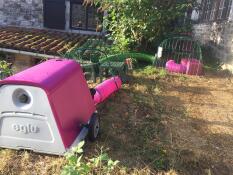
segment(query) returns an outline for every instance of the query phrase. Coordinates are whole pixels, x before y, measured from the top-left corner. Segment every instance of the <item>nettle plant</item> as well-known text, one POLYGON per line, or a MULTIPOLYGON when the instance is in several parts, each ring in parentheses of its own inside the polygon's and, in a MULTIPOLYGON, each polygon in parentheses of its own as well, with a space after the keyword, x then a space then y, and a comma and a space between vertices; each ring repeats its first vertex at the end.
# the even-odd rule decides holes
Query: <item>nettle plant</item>
POLYGON ((67 161, 67 163, 64 167, 61 174, 64 175, 81 175, 100 174, 105 174, 107 175, 111 173, 115 168, 119 162, 120 161, 114 161, 111 159, 109 157, 107 153, 104 153, 102 147, 99 154, 93 158, 84 158, 83 155, 83 151, 84 141, 83 141, 79 143, 77 147, 75 147, 69 152, 65 154, 65 157, 67 161))
POLYGON ((10 76, 12 73, 11 67, 10 69, 11 64, 3 60, 0 60, 0 72, 1 78, 0 76, 1 79, 5 77, 10 76))

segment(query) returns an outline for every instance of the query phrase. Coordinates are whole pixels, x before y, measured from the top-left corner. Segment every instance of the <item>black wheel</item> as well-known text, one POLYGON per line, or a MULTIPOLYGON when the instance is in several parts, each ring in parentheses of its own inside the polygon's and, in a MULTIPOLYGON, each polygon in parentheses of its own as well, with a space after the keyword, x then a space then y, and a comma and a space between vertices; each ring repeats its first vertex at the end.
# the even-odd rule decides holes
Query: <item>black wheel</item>
POLYGON ((92 142, 96 140, 99 134, 100 126, 100 120, 96 113, 95 112, 92 116, 89 124, 88 135, 89 140, 92 141, 92 142))

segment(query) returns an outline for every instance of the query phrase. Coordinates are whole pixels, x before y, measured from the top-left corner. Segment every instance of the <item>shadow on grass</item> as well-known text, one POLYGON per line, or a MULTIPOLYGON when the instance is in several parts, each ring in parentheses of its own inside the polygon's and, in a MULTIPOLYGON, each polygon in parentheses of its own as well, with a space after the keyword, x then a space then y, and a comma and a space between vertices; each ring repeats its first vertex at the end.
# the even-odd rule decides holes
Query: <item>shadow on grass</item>
POLYGON ((224 133, 224 131, 221 133, 213 133, 206 128, 214 126, 218 126, 224 128, 233 127, 233 123, 229 123, 218 121, 208 121, 203 119, 191 118, 190 124, 195 130, 200 131, 204 131, 201 137, 205 139, 206 143, 199 148, 202 153, 197 153, 191 149, 177 150, 176 153, 178 153, 178 158, 175 164, 175 167, 179 167, 182 171, 188 174, 197 175, 201 174, 224 175, 228 175, 233 172, 232 159, 233 152, 231 146, 233 143, 233 136, 230 134, 224 133))
MULTIPOLYGON (((212 160, 211 155, 211 151, 209 143, 203 151, 209 149, 210 156, 203 155, 199 155, 190 147, 178 148, 173 145, 172 129, 168 123, 170 119, 184 121, 184 125, 190 125, 191 128, 198 129, 195 125, 190 124, 198 122, 194 119, 190 118, 187 112, 183 102, 178 95, 171 96, 165 91, 176 91, 180 93, 184 93, 188 95, 190 93, 204 95, 210 95, 210 90, 205 87, 188 87, 171 83, 170 74, 162 78, 159 76, 141 76, 131 77, 130 84, 125 86, 121 91, 109 99, 106 103, 101 105, 99 109, 99 113, 102 118, 102 132, 101 137, 97 144, 109 148, 109 153, 113 159, 119 160, 122 165, 130 169, 149 167, 154 172, 172 170, 186 174, 207 174, 210 172, 217 175, 219 174, 226 175, 230 173, 232 169, 222 162, 220 152, 217 160, 212 160)), ((94 145, 88 144, 87 150, 91 152, 97 147, 94 145)), ((232 139, 231 135, 221 134, 217 137, 232 139)), ((205 128, 208 124, 204 120, 197 123, 205 128)), ((213 138, 217 136, 209 133, 208 138, 213 138)), ((225 126, 226 123, 218 123, 225 126)))
MULTIPOLYGON (((190 132, 193 136, 192 130, 200 131, 205 130, 210 125, 218 125, 231 127, 231 123, 219 122, 208 122, 205 120, 191 118, 187 112, 184 102, 179 95, 183 94, 188 96, 189 94, 200 95, 210 95, 210 88, 199 86, 187 86, 185 83, 188 79, 181 83, 178 78, 178 84, 174 79, 177 81, 177 76, 171 76, 159 71, 148 68, 136 72, 130 79, 130 83, 122 88, 118 93, 114 95, 98 108, 101 119, 101 135, 99 139, 96 143, 86 143, 85 156, 92 157, 99 147, 109 148, 108 152, 112 159, 121 161, 120 165, 126 167, 129 173, 133 168, 142 169, 148 166, 154 174, 159 171, 166 171, 172 169, 181 174, 194 175, 205 174, 220 175, 229 175, 233 170, 223 161, 224 155, 228 152, 222 151, 224 148, 220 141, 225 140, 230 149, 232 145, 232 135, 207 133, 206 138, 207 144, 200 148, 200 151, 205 152, 205 155, 199 154, 190 147, 186 146, 176 147, 175 142, 181 140, 192 145, 191 138, 186 138, 178 137, 173 127, 170 123, 171 120, 179 125, 177 130, 183 130, 182 126, 187 126, 185 132, 190 132), (214 151, 212 146, 218 146, 220 150, 214 151), (211 157, 213 153, 218 157, 215 160, 211 157)), ((33 172, 52 174, 59 174, 59 172, 64 160, 57 157, 31 153, 28 159, 22 151, 16 153, 8 160, 7 164, 3 170, 3 174, 20 174, 19 172, 23 171, 27 173, 33 172), (50 166, 44 169, 46 163, 50 166), (53 161, 61 161, 61 163, 55 163, 53 161)))
MULTIPOLYGON (((169 128, 163 122, 163 117, 173 112, 173 116, 180 117, 186 115, 181 108, 168 108, 165 102, 168 101, 173 101, 180 104, 179 98, 170 96, 160 96, 158 86, 158 76, 153 79, 138 77, 136 78, 132 77, 129 86, 126 86, 117 94, 100 107, 99 112, 102 118, 102 133, 98 144, 109 148, 111 156, 114 159, 120 160, 121 164, 131 169, 136 168, 144 168, 145 166, 149 167, 154 171, 171 169, 166 147, 170 144, 169 128)), ((96 146, 89 145, 90 150, 96 146)))

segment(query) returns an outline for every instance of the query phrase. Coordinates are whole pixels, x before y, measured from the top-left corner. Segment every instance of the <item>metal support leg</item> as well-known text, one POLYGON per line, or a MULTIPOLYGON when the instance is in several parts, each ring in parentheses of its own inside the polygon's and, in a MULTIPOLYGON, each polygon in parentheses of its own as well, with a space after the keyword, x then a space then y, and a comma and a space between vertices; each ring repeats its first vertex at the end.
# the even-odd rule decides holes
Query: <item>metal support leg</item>
POLYGON ((96 78, 95 67, 93 66, 91 66, 91 68, 92 74, 91 72, 93 82, 96 83, 96 78))
POLYGON ((104 81, 103 80, 103 68, 100 67, 99 74, 100 78, 100 82, 104 81))

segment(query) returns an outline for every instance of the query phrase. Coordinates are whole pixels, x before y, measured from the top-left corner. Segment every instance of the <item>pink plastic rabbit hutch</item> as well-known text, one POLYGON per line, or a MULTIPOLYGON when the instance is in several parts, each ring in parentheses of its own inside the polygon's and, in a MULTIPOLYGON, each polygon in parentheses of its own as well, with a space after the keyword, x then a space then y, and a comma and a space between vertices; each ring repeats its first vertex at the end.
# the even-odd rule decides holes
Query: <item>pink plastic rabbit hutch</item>
MULTIPOLYGON (((74 61, 68 60, 53 59, 40 64, 8 78, 4 80, 0 81, 0 147, 19 149, 29 149, 38 152, 53 154, 62 155, 74 145, 84 138, 88 130, 85 126, 90 122, 96 110, 94 102, 84 76, 80 65, 74 61)), ((98 122, 95 126, 98 127, 98 122)))

